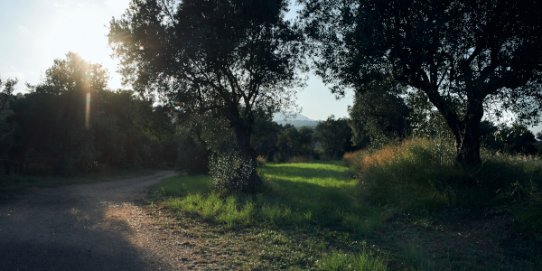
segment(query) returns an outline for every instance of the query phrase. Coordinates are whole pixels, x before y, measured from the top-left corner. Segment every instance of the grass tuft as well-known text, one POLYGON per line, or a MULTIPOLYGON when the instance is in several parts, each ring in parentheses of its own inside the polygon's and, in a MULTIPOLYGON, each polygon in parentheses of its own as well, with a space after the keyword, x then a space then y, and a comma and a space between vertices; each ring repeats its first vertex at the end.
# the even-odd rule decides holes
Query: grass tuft
POLYGON ((383 271, 388 270, 386 262, 384 259, 371 253, 364 251, 360 252, 362 253, 356 254, 349 254, 337 252, 334 252, 325 256, 317 262, 317 269, 324 271, 383 271))

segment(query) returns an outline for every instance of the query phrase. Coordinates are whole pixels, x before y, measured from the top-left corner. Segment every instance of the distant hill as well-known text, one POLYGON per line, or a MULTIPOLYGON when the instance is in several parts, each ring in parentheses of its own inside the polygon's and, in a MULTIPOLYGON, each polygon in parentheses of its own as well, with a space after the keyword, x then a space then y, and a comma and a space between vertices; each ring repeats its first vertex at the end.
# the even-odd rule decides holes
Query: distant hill
POLYGON ((297 128, 304 127, 309 127, 313 128, 317 125, 319 121, 313 120, 301 114, 290 115, 286 115, 282 113, 278 113, 273 116, 273 121, 281 125, 285 125, 288 124, 292 125, 297 128))

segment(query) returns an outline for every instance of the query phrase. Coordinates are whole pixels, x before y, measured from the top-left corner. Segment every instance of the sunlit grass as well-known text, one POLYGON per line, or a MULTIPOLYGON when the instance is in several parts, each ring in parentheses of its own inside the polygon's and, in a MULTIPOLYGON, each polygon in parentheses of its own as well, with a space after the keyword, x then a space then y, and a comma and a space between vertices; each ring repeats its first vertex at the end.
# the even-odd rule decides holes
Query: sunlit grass
POLYGON ((268 164, 261 168, 260 173, 266 182, 266 192, 253 196, 249 196, 240 194, 223 197, 211 191, 210 179, 205 176, 180 176, 167 179, 158 187, 154 189, 154 193, 164 198, 163 203, 174 210, 198 215, 203 218, 223 224, 230 227, 247 226, 258 224, 273 225, 317 225, 330 228, 340 228, 355 232, 364 232, 369 231, 380 225, 383 216, 377 210, 364 207, 357 199, 356 182, 348 168, 340 163, 291 163, 287 164, 268 164))
POLYGON ((443 207, 463 207, 468 208, 484 206, 510 205, 525 199, 532 199, 534 204, 539 196, 542 183, 542 161, 535 159, 518 159, 519 156, 512 156, 484 153, 483 162, 481 166, 475 170, 466 169, 456 164, 453 146, 440 146, 434 141, 426 139, 410 139, 397 144, 391 144, 376 150, 366 150, 345 155, 345 159, 355 169, 360 180, 360 190, 364 198, 379 205, 394 206, 400 210, 435 209, 443 207))
MULTIPOLYGON (((485 270, 484 267, 497 267, 504 258, 506 266, 535 266, 527 261, 516 261, 501 247, 487 250, 478 243, 476 238, 486 238, 490 244, 498 244, 504 236, 512 234, 512 230, 501 228, 498 224, 490 228, 494 233, 479 232, 480 222, 471 221, 476 227, 471 231, 463 226, 462 230, 473 235, 473 239, 458 238, 455 221, 470 221, 468 216, 476 213, 460 212, 471 208, 458 200, 468 200, 478 194, 478 201, 486 202, 484 191, 463 190, 460 185, 447 188, 446 182, 465 180, 464 172, 454 166, 446 155, 434 147, 430 141, 416 140, 378 150, 352 154, 349 160, 356 174, 341 162, 299 163, 268 163, 258 169, 265 182, 264 192, 253 196, 239 195, 221 196, 211 191, 210 179, 205 176, 180 176, 169 178, 153 191, 172 211, 205 219, 212 225, 243 231, 266 232, 273 233, 261 238, 266 254, 276 260, 291 264, 292 268, 307 268, 315 270, 485 270), (291 252, 299 248, 300 241, 296 237, 309 240, 302 244, 307 248, 292 259, 291 252), (361 246, 366 240, 371 247, 361 246), (459 196, 453 191, 465 191, 459 196), (480 261, 487 262, 481 267, 480 261)), ((504 157, 494 157, 487 160, 479 174, 496 185, 519 183, 516 190, 500 189, 498 197, 487 202, 495 205, 499 212, 510 211, 515 222, 509 225, 523 227, 520 232, 537 234, 540 230, 540 192, 539 188, 541 172, 540 161, 518 161, 504 157)), ((540 254, 535 237, 532 243, 521 241, 516 245, 507 244, 506 248, 516 249, 521 257, 534 257, 540 254)), ((489 222, 500 221, 487 213, 491 216, 484 218, 489 222)), ((268 258, 255 260, 265 262, 268 258)))

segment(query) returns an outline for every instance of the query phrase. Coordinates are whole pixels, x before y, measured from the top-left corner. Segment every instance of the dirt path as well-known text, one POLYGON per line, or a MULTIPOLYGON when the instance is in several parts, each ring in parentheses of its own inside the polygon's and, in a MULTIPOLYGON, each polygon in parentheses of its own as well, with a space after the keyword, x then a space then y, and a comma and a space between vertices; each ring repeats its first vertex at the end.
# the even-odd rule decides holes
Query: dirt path
POLYGON ((0 205, 0 270, 162 270, 179 269, 178 260, 171 255, 167 246, 163 248, 160 226, 145 210, 136 204, 138 200, 143 199, 149 187, 164 177, 174 173, 165 171, 148 176, 120 180, 111 182, 69 186, 59 188, 39 190, 13 202, 0 205))

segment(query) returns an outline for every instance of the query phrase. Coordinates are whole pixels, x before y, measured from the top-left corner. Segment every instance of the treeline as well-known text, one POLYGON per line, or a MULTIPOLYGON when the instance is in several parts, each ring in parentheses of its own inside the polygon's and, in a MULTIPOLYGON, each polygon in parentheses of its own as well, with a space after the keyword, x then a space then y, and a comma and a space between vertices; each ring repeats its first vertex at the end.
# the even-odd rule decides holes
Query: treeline
MULTIPOLYGON (((270 115, 260 113, 255 120, 254 134, 251 143, 260 161, 274 162, 341 159, 345 153, 363 149, 376 149, 393 142, 398 142, 414 137, 429 138, 448 147, 453 140, 453 136, 438 113, 431 110, 417 110, 420 100, 416 106, 406 100, 387 97, 381 98, 389 100, 385 103, 376 103, 376 97, 356 98, 347 118, 336 118, 332 116, 318 123, 316 127, 296 127, 290 124, 280 125, 273 121, 270 115)), ((206 127, 214 127, 209 132, 205 128, 189 129, 179 135, 180 141, 177 168, 193 173, 202 173, 208 170, 208 157, 213 155, 213 151, 228 149, 227 144, 233 142, 233 134, 229 130, 225 121, 205 119, 199 119, 207 123, 206 127)), ((496 153, 528 155, 542 155, 542 133, 537 133, 538 141, 533 133, 524 125, 518 123, 511 125, 499 125, 487 120, 481 122, 481 142, 485 150, 496 153)))
POLYGON ((138 166, 155 167, 172 165, 176 157, 175 127, 165 109, 159 106, 153 106, 152 102, 136 98, 131 91, 110 91, 106 85, 107 78, 105 70, 99 65, 87 63, 75 54, 69 53, 66 59, 56 60, 53 66, 47 70, 44 81, 36 86, 28 86, 29 93, 13 95, 13 86, 17 82, 8 80, 4 84, 0 97, 0 160, 3 166, 1 172, 5 174, 42 174, 69 175, 111 168, 126 168, 138 166))
MULTIPOLYGON (((134 95, 134 91, 120 90, 114 91, 107 89, 107 73, 100 65, 88 63, 75 54, 69 53, 65 59, 56 60, 53 66, 46 71, 45 78, 39 85, 28 86, 28 93, 13 95, 15 80, 0 81, 0 158, 3 174, 44 174, 69 175, 113 168, 152 167, 174 167, 192 173, 200 173, 209 171, 209 161, 221 153, 228 153, 237 148, 235 134, 228 121, 219 114, 185 115, 169 111, 166 106, 156 105, 150 100, 134 95)), ((267 161, 291 161, 340 159, 344 153, 360 149, 380 147, 388 143, 412 137, 426 137, 440 139, 444 142, 450 142, 454 139, 441 116, 422 95, 402 96, 397 94, 406 91, 388 81, 371 89, 357 93, 347 119, 331 117, 314 127, 295 127, 291 125, 280 125, 272 121, 272 113, 261 110, 255 111, 250 142, 257 158, 267 161)), ((513 154, 540 155, 542 151, 533 133, 523 125, 496 125, 489 121, 482 121, 480 131, 482 145, 488 150, 513 154)), ((538 134, 538 140, 542 140, 542 134, 538 134)))
MULTIPOLYGON (((355 149, 351 142, 351 130, 346 119, 336 119, 332 117, 325 121, 320 122, 316 127, 296 127, 290 124, 280 125, 273 121, 271 114, 266 114, 258 111, 254 120, 254 133, 251 138, 251 145, 254 150, 254 154, 260 162, 265 161, 273 162, 296 161, 340 159, 344 152, 351 151, 355 149)), ((218 117, 210 117, 206 118, 198 118, 197 124, 190 121, 182 123, 178 136, 179 150, 177 160, 177 169, 191 173, 203 173, 207 172, 211 160, 225 153, 235 153, 237 147, 234 139, 235 135, 225 119, 218 117)))

